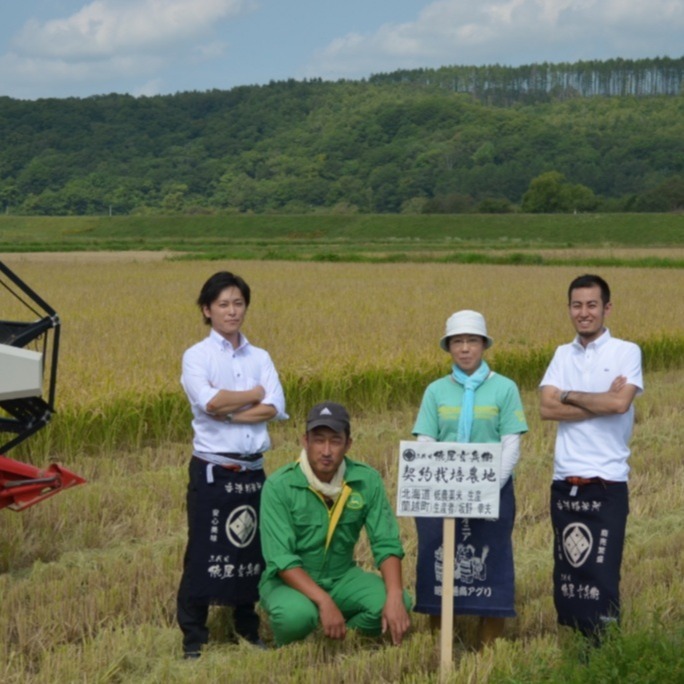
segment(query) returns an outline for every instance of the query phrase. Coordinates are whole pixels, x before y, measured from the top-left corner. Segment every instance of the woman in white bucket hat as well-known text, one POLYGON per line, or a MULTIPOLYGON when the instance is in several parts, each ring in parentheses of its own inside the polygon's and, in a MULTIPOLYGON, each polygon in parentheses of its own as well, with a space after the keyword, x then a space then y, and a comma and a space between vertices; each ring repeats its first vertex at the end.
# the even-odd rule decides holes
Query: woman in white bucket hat
MULTIPOLYGON (((514 617, 514 570, 511 538, 515 514, 515 502, 512 473, 520 452, 520 436, 527 428, 518 388, 513 381, 492 371, 482 357, 494 341, 488 334, 484 317, 476 311, 462 310, 449 317, 439 346, 452 357, 452 372, 430 384, 426 390, 412 432, 419 441, 502 443, 500 506, 499 519, 463 518, 457 523, 454 600, 454 613, 480 616, 477 647, 481 648, 502 636, 505 617, 514 617)), ((440 623, 442 583, 442 518, 417 517, 418 545, 415 611, 429 614, 433 629, 440 623)))

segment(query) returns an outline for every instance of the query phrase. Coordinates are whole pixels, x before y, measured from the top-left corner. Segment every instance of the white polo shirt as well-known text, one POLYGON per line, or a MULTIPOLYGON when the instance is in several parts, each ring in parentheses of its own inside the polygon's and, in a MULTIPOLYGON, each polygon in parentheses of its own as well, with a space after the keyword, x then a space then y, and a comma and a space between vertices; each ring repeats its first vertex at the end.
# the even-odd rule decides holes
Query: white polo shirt
POLYGON ((196 455, 207 454, 236 453, 244 455, 265 452, 271 445, 266 422, 251 424, 228 423, 216 420, 206 413, 206 406, 219 390, 248 390, 260 385, 265 389, 265 396, 262 403, 274 406, 277 412, 275 419, 286 419, 284 393, 276 370, 270 356, 265 350, 252 346, 244 335, 240 332, 240 343, 237 350, 218 333, 212 329, 208 337, 187 350, 183 355, 181 383, 189 399, 193 415, 192 425, 194 430, 193 451, 196 455))
MULTIPOLYGON (((630 454, 629 444, 634 420, 634 405, 626 413, 595 417, 580 421, 559 421, 556 440, 553 479, 558 480, 571 476, 586 477, 598 477, 613 481, 627 481, 629 470, 627 462, 630 454)), ((627 383, 637 387, 637 395, 643 392, 643 383, 640 348, 634 343, 611 337, 607 328, 598 339, 583 347, 578 337, 571 343, 558 347, 539 387, 552 386, 563 391, 606 392, 616 377, 622 375, 627 378, 627 383)))

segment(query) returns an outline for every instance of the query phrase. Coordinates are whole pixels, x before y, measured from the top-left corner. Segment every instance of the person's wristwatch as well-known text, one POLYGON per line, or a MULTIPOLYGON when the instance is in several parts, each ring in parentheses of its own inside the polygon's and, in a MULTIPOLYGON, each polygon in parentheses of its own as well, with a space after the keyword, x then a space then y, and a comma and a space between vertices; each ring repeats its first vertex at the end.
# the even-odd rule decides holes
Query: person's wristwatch
POLYGON ((570 391, 562 391, 560 395, 560 401, 562 404, 566 404, 569 402, 567 401, 570 391))

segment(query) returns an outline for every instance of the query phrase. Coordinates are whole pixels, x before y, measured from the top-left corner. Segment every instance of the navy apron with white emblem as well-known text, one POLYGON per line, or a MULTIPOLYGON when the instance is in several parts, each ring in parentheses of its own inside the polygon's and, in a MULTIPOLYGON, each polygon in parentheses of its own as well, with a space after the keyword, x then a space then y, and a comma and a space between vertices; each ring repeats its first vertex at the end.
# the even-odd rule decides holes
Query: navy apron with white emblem
MULTIPOLYGON (((458 519, 456 525, 456 551, 454 579, 454 613, 495 617, 515 617, 514 598, 514 568, 511 536, 515 517, 515 497, 512 476, 500 492, 500 517, 496 520, 474 519, 458 519)), ((418 550, 415 611, 435 615, 441 614, 443 551, 443 522, 441 518, 417 518, 416 523, 418 534, 418 550)))
POLYGON ((601 631, 609 624, 619 619, 620 603, 619 592, 620 572, 628 511, 628 483, 594 483, 576 486, 564 481, 554 481, 551 488, 551 514, 554 536, 554 598, 559 624, 576 628, 588 635, 601 631))
POLYGON ((183 583, 188 601, 199 604, 240 605, 257 602, 258 598, 258 584, 264 565, 259 536, 258 519, 260 497, 265 478, 264 469, 237 471, 209 465, 197 458, 192 458, 189 469, 190 478, 187 493, 189 538, 185 558, 183 583), (211 468, 211 475, 207 478, 207 467, 211 468))

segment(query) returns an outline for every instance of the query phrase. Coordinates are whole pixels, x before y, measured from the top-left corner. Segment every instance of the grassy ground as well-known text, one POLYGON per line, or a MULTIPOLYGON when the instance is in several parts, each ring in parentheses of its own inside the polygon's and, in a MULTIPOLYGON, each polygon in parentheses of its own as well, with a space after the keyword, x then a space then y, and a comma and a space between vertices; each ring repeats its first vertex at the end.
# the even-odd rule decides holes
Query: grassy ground
MULTIPOLYGON (((20 515, 4 513, 1 554, 6 568, 0 579, 3 610, 0 616, 0 679, 4 682, 316 682, 330 680, 346 682, 437 682, 439 647, 423 616, 414 616, 412 633, 401 648, 353 637, 338 645, 316 635, 300 645, 258 653, 248 646, 230 643, 230 623, 218 609, 212 613, 212 646, 198 663, 180 661, 180 634, 174 624, 173 611, 185 534, 183 500, 187 444, 162 441, 145 449, 77 456, 72 466, 90 480, 88 485, 63 494, 20 515)), ((508 621, 505 640, 481 655, 471 651, 473 625, 466 619, 457 620, 453 682, 535 682, 602 681, 675 682, 682 673, 681 649, 684 644, 684 588, 681 582, 684 560, 677 551, 684 543, 684 475, 677 403, 684 389, 681 373, 658 372, 647 376, 648 392, 639 400, 633 459, 632 498, 623 574, 624 619, 621 633, 583 664, 579 645, 571 634, 557 628, 551 597, 551 532, 547 509, 553 430, 537 418, 536 393, 530 390, 523 395, 530 425, 516 479, 518 514, 515 532, 518 619, 508 621)), ((398 439, 407 438, 415 411, 407 409, 393 412, 371 412, 354 420, 355 456, 373 464, 385 475, 391 497, 395 489, 398 439)), ((269 457, 269 472, 295 457, 298 428, 283 423, 274 429, 275 448, 269 457)), ((414 581, 415 535, 411 519, 400 519, 407 556, 403 570, 409 589, 414 581)), ((368 565, 371 557, 364 541, 359 548, 359 559, 368 565)))
POLYGON ((681 253, 616 255, 615 248, 644 248, 681 246, 684 235, 684 216, 675 214, 615 214, 537 215, 510 214, 506 215, 331 215, 279 216, 259 215, 83 217, 0 217, 0 252, 111 250, 171 250, 210 259, 271 259, 338 261, 443 261, 455 263, 497 263, 530 264, 585 263, 681 267, 684 263, 681 253), (547 251, 559 248, 589 248, 602 251, 583 255, 570 251, 557 252, 552 257, 547 251))

